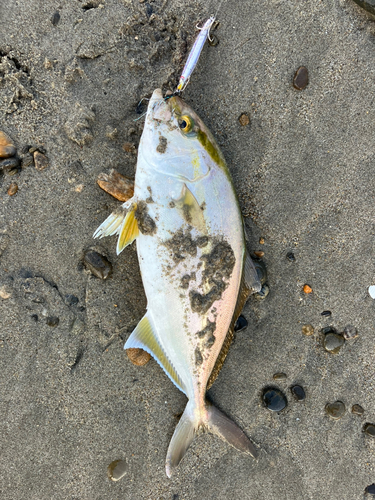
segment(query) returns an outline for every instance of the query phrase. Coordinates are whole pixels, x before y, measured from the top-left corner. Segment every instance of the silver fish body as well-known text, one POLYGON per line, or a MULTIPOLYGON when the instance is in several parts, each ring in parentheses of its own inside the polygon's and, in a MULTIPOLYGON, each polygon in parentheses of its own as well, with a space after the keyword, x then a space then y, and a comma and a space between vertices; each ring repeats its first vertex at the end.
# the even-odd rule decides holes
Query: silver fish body
POLYGON ((172 438, 168 451, 166 468, 168 477, 182 458, 199 427, 204 427, 223 438, 238 449, 256 455, 256 449, 240 428, 216 408, 207 403, 205 396, 208 384, 222 351, 227 335, 233 324, 241 298, 260 288, 256 272, 246 251, 243 223, 236 195, 223 157, 212 135, 193 110, 177 97, 164 100, 161 91, 156 89, 150 101, 143 133, 140 141, 134 191, 134 197, 123 205, 123 211, 110 216, 96 231, 95 236, 118 234, 118 253, 136 237, 139 263, 148 305, 146 314, 125 344, 125 348, 143 348, 155 358, 178 388, 185 393, 189 401, 172 438))

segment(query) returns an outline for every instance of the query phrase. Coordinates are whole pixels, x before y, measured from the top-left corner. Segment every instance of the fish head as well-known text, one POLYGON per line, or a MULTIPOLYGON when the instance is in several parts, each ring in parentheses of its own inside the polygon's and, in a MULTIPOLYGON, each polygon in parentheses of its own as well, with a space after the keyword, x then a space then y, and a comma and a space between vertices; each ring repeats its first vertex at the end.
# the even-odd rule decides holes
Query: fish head
POLYGON ((227 170, 225 161, 217 144, 211 133, 191 107, 178 96, 164 98, 160 89, 156 89, 150 100, 140 146, 148 167, 170 176, 179 178, 185 181, 194 182, 206 176, 211 169, 219 168, 227 170))

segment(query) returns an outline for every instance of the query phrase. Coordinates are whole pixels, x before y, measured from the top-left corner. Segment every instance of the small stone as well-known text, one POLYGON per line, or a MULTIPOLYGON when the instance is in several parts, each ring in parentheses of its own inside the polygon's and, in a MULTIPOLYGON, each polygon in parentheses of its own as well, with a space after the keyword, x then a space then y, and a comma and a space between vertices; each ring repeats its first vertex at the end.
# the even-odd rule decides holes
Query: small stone
POLYGON ((296 385, 291 387, 291 391, 293 395, 298 401, 302 401, 305 399, 306 395, 304 390, 302 386, 298 385, 296 385))
POLYGON ((51 327, 56 327, 59 323, 59 318, 54 316, 50 316, 46 318, 46 324, 51 327))
POLYGON ((31 319, 35 322, 39 321, 38 320, 38 316, 37 314, 33 314, 32 316, 31 314, 31 319))
POLYGON ((13 182, 14 183, 11 183, 7 191, 7 194, 10 196, 12 196, 16 194, 18 190, 18 186, 17 183, 13 182))
POLYGON ((65 302, 68 306, 72 306, 77 305, 79 301, 78 297, 75 296, 71 294, 67 294, 66 296, 65 294, 65 302))
POLYGON ((8 285, 3 285, 1 286, 0 287, 0 298, 4 300, 6 300, 10 298, 12 294, 12 288, 8 285))
POLYGON ((357 329, 352 325, 347 325, 344 329, 343 331, 343 335, 346 340, 350 340, 356 338, 358 335, 357 329))
POLYGON ((283 410, 287 405, 287 401, 286 397, 283 392, 276 388, 266 388, 263 393, 262 399, 265 405, 269 410, 278 412, 283 410))
POLYGON ((306 324, 302 326, 302 333, 306 336, 310 336, 314 334, 314 329, 312 325, 310 324, 306 324))
POLYGON ((363 415, 364 413, 364 409, 358 404, 354 404, 352 407, 351 412, 354 414, 359 415, 363 415))
POLYGON ((48 167, 49 165, 49 161, 47 157, 43 154, 38 151, 35 151, 34 154, 34 158, 35 168, 40 171, 41 171, 48 167))
POLYGON ((264 257, 265 253, 262 251, 255 251, 254 254, 256 257, 260 258, 264 257))
POLYGON ((329 333, 338 333, 336 329, 334 327, 330 326, 326 327, 325 327, 321 329, 321 333, 325 335, 329 333))
POLYGON ((32 155, 28 153, 24 155, 22 159, 22 167, 25 168, 29 166, 34 163, 34 159, 32 155))
POLYGON ((126 474, 127 466, 126 462, 122 460, 116 460, 111 463, 108 467, 108 478, 113 481, 118 481, 126 474))
POLYGON ((12 158, 5 159, 0 161, 0 170, 6 171, 9 173, 14 170, 18 168, 20 164, 20 161, 18 157, 10 157, 12 158))
POLYGON ((326 407, 325 405, 325 410, 328 415, 332 418, 337 420, 342 418, 345 412, 345 407, 344 403, 340 401, 337 401, 333 403, 327 403, 326 407))
POLYGON ((0 158, 8 158, 14 156, 16 153, 16 149, 10 138, 4 132, 0 131, 0 158))
POLYGON ((265 242, 265 240, 262 236, 259 240, 259 244, 263 245, 265 242))
POLYGON ((312 293, 313 290, 312 289, 308 284, 305 284, 303 288, 303 292, 306 294, 308 294, 312 293))
POLYGON ((375 425, 370 423, 366 423, 363 428, 364 432, 369 436, 373 438, 375 438, 375 425))
POLYGON ((343 337, 341 335, 334 333, 329 333, 325 335, 323 343, 324 347, 327 351, 331 353, 336 354, 339 352, 345 341, 343 337))
POLYGON ((273 379, 276 380, 284 380, 288 377, 287 376, 286 374, 282 372, 278 372, 273 375, 273 379))
POLYGON ((367 11, 374 15, 375 15, 375 0, 354 0, 358 5, 367 11))
POLYGON ((234 329, 235 332, 240 332, 247 328, 248 324, 248 322, 246 318, 242 315, 240 315, 235 324, 234 329))
POLYGON ((93 249, 90 249, 85 252, 83 259, 83 262, 87 269, 94 275, 99 278, 104 280, 108 278, 112 272, 112 265, 110 261, 104 256, 99 253, 93 249))
POLYGON ((295 262, 296 259, 294 253, 291 251, 286 254, 286 258, 291 262, 295 262))
POLYGON ((293 85, 295 89, 299 90, 303 90, 308 84, 308 71, 306 67, 302 66, 297 69, 297 70, 294 76, 293 81, 293 85))
POLYGON ((124 202, 128 200, 133 197, 134 191, 134 181, 126 177, 118 172, 113 168, 109 173, 100 173, 97 180, 99 187, 120 201, 124 202))
POLYGON ((368 292, 371 298, 374 299, 375 299, 375 286, 373 285, 368 288, 368 292))
POLYGON ((375 483, 373 483, 373 484, 366 487, 365 489, 365 493, 370 494, 375 496, 375 483))
POLYGON ((323 313, 322 311, 321 316, 328 317, 332 315, 331 311, 327 310, 323 311, 323 313))
POLYGON ((55 26, 59 23, 60 19, 60 15, 58 11, 56 11, 51 17, 51 23, 55 26))
POLYGON ((151 357, 151 355, 147 352, 140 348, 130 348, 125 350, 128 357, 133 364, 137 366, 143 366, 148 363, 151 357))
POLYGON ((261 301, 265 299, 268 295, 270 290, 268 285, 266 284, 264 284, 259 292, 255 293, 254 296, 256 300, 261 301))
POLYGON ((244 113, 242 113, 238 119, 241 126, 245 126, 249 125, 250 121, 248 114, 244 113))

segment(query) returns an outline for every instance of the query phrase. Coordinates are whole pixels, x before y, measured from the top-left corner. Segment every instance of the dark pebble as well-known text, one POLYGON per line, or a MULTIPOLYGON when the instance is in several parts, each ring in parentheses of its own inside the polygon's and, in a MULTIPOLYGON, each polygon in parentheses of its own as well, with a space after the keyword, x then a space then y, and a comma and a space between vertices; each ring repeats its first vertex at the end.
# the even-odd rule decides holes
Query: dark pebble
POLYGON ((321 316, 328 317, 332 315, 331 311, 327 310, 323 311, 323 313, 322 311, 321 316))
POLYGON ((375 15, 375 0, 354 0, 358 5, 372 14, 375 15))
POLYGON ((54 12, 54 13, 51 18, 51 23, 55 26, 59 23, 60 19, 60 15, 58 11, 54 12))
POLYGON ((306 67, 302 66, 297 69, 297 70, 294 76, 293 81, 293 85, 295 89, 299 90, 303 90, 308 84, 308 71, 306 67))
POLYGON ((255 299, 260 301, 265 299, 268 295, 270 290, 268 285, 264 284, 259 292, 255 293, 254 295, 255 299))
POLYGON ((375 495, 375 483, 373 483, 373 484, 366 487, 365 489, 365 493, 366 493, 370 494, 375 495))
POLYGON ((30 151, 28 150, 33 146, 29 145, 25 144, 27 145, 22 146, 20 150, 21 154, 26 154, 30 151))
POLYGON ((117 481, 121 479, 126 473, 127 467, 126 462, 122 460, 116 460, 111 463, 108 467, 108 475, 109 479, 113 481, 117 481))
POLYGON ((273 379, 276 380, 284 380, 288 377, 287 376, 286 374, 282 372, 278 372, 273 375, 273 379))
POLYGON ((242 315, 240 315, 235 324, 234 329, 235 332, 239 332, 247 328, 248 324, 248 322, 246 318, 242 315))
POLYGON ((33 314, 32 316, 31 314, 31 319, 36 322, 38 321, 38 316, 37 314, 33 314))
POLYGON ((353 326, 351 325, 347 325, 344 329, 343 331, 343 335, 346 340, 350 340, 356 338, 358 335, 357 329, 353 326))
POLYGON ((70 294, 66 294, 68 295, 65 295, 65 301, 68 306, 73 306, 77 304, 78 304, 79 300, 76 296, 70 294))
POLYGON ((370 423, 366 423, 363 429, 366 434, 371 437, 375 438, 375 425, 370 423))
POLYGON ((90 249, 85 252, 83 259, 83 262, 87 269, 89 269, 92 274, 99 278, 104 280, 108 278, 112 272, 112 265, 110 261, 104 256, 100 254, 96 251, 92 249, 90 249))
POLYGON ((269 410, 278 412, 283 410, 287 405, 287 401, 286 397, 283 392, 278 389, 274 388, 266 388, 263 392, 262 398, 265 405, 269 410))
POLYGON ((18 157, 12 157, 0 161, 0 170, 6 171, 10 171, 11 170, 19 167, 20 163, 20 161, 18 157))
POLYGON ((148 3, 145 4, 146 9, 146 13, 147 17, 150 17, 153 12, 153 10, 152 6, 148 3))
POLYGON ((33 164, 34 163, 34 159, 32 155, 28 153, 27 154, 26 153, 22 159, 22 167, 25 168, 33 164))
POLYGON ((50 316, 52 317, 47 317, 46 320, 47 325, 51 327, 56 327, 59 323, 59 318, 54 316, 50 316))
POLYGON ((333 403, 328 403, 325 407, 326 412, 331 418, 336 419, 341 419, 345 412, 345 407, 344 403, 340 401, 337 401, 333 403))
POLYGON ((340 335, 333 333, 329 333, 325 336, 323 344, 326 351, 330 352, 334 354, 338 353, 343 345, 345 341, 344 338, 340 335))
POLYGON ((330 326, 327 327, 323 328, 322 327, 321 332, 324 334, 333 333, 337 333, 337 331, 334 327, 330 326))
POLYGON ((359 404, 355 404, 352 406, 352 410, 351 410, 353 414, 362 415, 364 414, 364 409, 359 404))
POLYGON ((310 324, 306 324, 302 326, 302 333, 306 336, 310 336, 314 334, 314 329, 312 325, 310 324))
POLYGON ((291 387, 291 391, 293 395, 298 401, 302 401, 305 399, 306 395, 304 390, 303 387, 299 386, 300 385, 296 385, 291 387))
POLYGON ((294 253, 291 251, 286 254, 286 258, 291 262, 295 262, 296 259, 294 253))

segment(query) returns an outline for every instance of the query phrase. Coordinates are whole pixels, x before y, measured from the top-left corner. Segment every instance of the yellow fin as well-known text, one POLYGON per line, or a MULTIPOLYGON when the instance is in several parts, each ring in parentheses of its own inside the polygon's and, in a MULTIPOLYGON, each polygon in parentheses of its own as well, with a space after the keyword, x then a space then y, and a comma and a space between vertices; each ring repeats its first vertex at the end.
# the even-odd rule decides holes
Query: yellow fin
POLYGON ((138 237, 139 233, 138 225, 137 221, 135 217, 135 213, 137 206, 136 204, 133 204, 132 208, 128 211, 124 220, 121 227, 118 232, 119 236, 116 249, 117 255, 121 253, 123 249, 134 241, 138 237))
POLYGON ((185 393, 184 385, 167 356, 158 338, 157 334, 154 333, 153 328, 146 313, 125 344, 123 349, 136 348, 140 348, 151 354, 158 363, 163 369, 171 380, 181 391, 185 393))
POLYGON ((203 211, 194 195, 186 185, 185 183, 182 190, 181 197, 177 200, 176 204, 186 222, 201 232, 206 233, 207 230, 204 218, 203 211))

